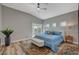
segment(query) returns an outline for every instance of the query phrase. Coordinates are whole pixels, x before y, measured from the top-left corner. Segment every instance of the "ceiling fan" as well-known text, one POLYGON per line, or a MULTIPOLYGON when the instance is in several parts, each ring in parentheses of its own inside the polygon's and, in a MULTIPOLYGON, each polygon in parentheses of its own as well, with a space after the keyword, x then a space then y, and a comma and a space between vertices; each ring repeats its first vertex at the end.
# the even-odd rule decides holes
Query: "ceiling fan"
POLYGON ((47 10, 47 8, 45 7, 41 7, 41 3, 37 3, 37 10, 47 10))

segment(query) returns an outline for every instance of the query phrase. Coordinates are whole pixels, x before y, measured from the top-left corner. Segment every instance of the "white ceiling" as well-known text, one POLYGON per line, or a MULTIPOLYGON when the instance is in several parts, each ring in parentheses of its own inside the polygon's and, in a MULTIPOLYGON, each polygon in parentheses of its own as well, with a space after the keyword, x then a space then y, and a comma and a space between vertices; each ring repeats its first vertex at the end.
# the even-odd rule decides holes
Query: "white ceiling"
POLYGON ((47 10, 37 10, 37 3, 3 3, 2 5, 16 9, 22 11, 33 15, 43 20, 56 16, 70 12, 77 10, 78 10, 78 4, 76 3, 41 3, 40 6, 42 8, 47 8, 47 10))

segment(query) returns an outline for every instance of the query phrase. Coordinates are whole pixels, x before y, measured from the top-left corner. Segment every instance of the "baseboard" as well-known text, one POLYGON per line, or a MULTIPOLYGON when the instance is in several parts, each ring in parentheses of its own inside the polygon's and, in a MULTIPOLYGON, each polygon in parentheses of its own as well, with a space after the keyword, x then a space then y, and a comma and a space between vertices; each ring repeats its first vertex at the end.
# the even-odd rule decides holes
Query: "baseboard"
MULTIPOLYGON (((26 40, 31 40, 29 38, 26 38, 22 39, 11 41, 11 43, 13 43, 26 40)), ((2 41, 1 45, 5 45, 4 41, 3 43, 2 41)))
POLYGON ((75 41, 73 43, 78 45, 78 43, 79 42, 75 41))

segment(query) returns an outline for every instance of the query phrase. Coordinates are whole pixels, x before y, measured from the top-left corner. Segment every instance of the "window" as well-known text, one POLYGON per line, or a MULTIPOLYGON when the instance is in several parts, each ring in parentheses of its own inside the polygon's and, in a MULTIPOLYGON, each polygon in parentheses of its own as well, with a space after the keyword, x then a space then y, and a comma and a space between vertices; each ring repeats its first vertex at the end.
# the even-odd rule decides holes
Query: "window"
POLYGON ((52 26, 55 27, 56 27, 56 23, 53 23, 52 26))
POLYGON ((42 24, 37 24, 33 23, 32 26, 32 37, 33 37, 37 34, 42 32, 42 24))
POLYGON ((50 26, 50 24, 45 24, 43 27, 43 32, 48 31, 50 26))
POLYGON ((67 24, 65 21, 63 22, 62 23, 61 21, 60 26, 66 26, 67 24))
POLYGON ((50 25, 48 24, 46 24, 46 26, 48 29, 50 25))

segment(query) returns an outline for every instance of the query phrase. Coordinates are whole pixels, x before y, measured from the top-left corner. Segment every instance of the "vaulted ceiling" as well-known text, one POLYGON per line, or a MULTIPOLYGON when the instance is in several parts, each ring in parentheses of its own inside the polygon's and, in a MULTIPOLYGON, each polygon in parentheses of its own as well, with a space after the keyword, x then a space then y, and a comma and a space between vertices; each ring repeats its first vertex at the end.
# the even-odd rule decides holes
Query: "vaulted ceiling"
POLYGON ((67 13, 78 10, 78 4, 76 3, 40 3, 40 8, 38 11, 37 6, 38 6, 37 3, 2 3, 2 5, 12 8, 18 10, 22 11, 26 13, 28 13, 39 18, 43 20, 53 17, 63 14, 67 13))

